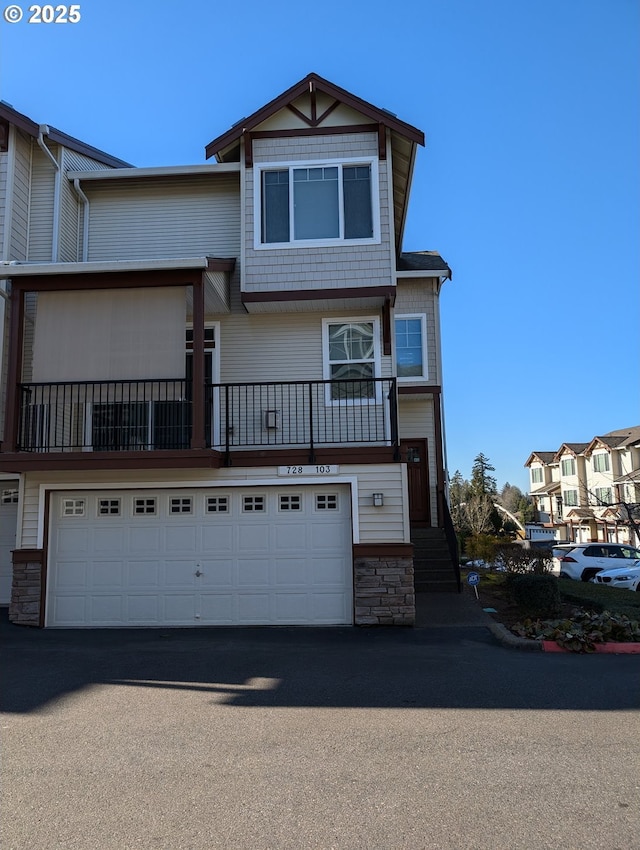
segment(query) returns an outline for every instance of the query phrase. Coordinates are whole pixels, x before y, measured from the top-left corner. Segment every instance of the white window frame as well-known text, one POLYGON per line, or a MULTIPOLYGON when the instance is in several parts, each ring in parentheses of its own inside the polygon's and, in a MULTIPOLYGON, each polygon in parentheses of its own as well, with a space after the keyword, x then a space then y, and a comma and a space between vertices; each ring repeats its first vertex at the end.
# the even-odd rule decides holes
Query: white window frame
POLYGON ((610 472, 610 466, 609 453, 605 451, 602 452, 594 453, 592 457, 592 467, 594 472, 603 473, 610 472), (601 468, 599 468, 601 464, 601 468))
MULTIPOLYGON (((376 316, 353 317, 326 318, 322 320, 323 373, 324 380, 331 381, 331 368, 332 362, 329 358, 329 329, 330 325, 373 323, 374 356, 373 361, 373 379, 381 378, 380 319, 376 316)), ((325 390, 325 402, 326 406, 362 405, 382 404, 382 392, 381 383, 377 379, 374 383, 374 398, 335 399, 331 398, 331 385, 327 384, 325 390)))
POLYGON ((562 477, 572 477, 576 475, 576 467, 575 458, 571 456, 566 456, 561 459, 560 468, 562 477), (565 464, 570 464, 572 471, 568 472, 565 472, 564 469, 565 464))
POLYGON ((381 243, 380 226, 380 199, 378 158, 374 156, 359 157, 318 160, 285 161, 254 164, 254 249, 259 250, 266 250, 307 247, 352 246, 381 243), (338 207, 340 236, 336 238, 320 239, 291 239, 286 242, 262 242, 262 219, 263 213, 262 192, 263 172, 289 170, 289 214, 290 238, 294 225, 295 215, 293 195, 293 172, 298 168, 338 167, 338 207), (371 204, 373 236, 365 238, 344 239, 344 205, 342 167, 352 165, 369 165, 371 178, 371 204))
POLYGON ((536 467, 531 467, 531 480, 532 484, 539 484, 544 482, 543 467, 540 466, 536 467))
POLYGON ((395 368, 398 382, 405 383, 409 383, 428 379, 427 342, 427 329, 426 314, 422 313, 402 313, 394 315, 394 352, 395 368), (406 320, 408 319, 419 319, 421 324, 422 367, 422 374, 418 375, 401 377, 398 373, 397 348, 395 322, 397 320, 406 320))

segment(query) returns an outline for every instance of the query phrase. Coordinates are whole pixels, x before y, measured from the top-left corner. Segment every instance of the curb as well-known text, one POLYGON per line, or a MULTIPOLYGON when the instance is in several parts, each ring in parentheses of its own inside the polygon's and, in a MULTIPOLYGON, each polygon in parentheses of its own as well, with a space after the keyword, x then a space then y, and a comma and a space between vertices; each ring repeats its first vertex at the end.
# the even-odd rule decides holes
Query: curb
MULTIPOLYGON (((594 645, 594 653, 582 653, 585 654, 640 654, 640 643, 628 642, 607 642, 609 643, 597 644, 594 645)), ((571 651, 560 646, 554 641, 542 641, 542 648, 545 652, 554 653, 568 653, 571 651)))
POLYGON ((544 647, 541 641, 519 637, 515 635, 501 623, 494 621, 487 624, 488 629, 501 644, 509 648, 530 651, 543 651, 544 647))

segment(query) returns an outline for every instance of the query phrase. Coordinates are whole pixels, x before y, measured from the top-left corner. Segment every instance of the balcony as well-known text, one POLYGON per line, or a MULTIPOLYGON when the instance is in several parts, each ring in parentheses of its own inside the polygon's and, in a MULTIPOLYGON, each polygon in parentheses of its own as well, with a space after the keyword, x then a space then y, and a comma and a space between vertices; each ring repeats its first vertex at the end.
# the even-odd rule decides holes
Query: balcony
MULTIPOLYGON (((205 437, 207 449, 220 453, 228 463, 233 452, 241 450, 288 449, 306 449, 311 459, 316 449, 334 447, 398 446, 396 383, 392 377, 335 381, 313 381, 213 384, 205 385, 205 437)), ((20 384, 16 447, 18 452, 39 453, 190 451, 191 445, 193 408, 191 383, 184 380, 132 381, 20 384)))

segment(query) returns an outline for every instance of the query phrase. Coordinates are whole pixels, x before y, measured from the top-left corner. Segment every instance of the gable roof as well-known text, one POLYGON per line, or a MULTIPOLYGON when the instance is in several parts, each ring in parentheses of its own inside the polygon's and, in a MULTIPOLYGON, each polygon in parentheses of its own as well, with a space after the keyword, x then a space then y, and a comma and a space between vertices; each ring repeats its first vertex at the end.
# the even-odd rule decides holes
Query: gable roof
POLYGON ((585 451, 589 444, 587 443, 563 443, 556 453, 554 459, 559 460, 563 454, 570 453, 577 457, 577 456, 585 451))
MULTIPOLYGON (((250 131, 282 109, 290 106, 292 102, 307 92, 322 92, 368 117, 371 121, 385 126, 415 143, 424 145, 425 139, 422 131, 402 121, 388 111, 374 106, 314 73, 310 73, 303 79, 250 115, 242 119, 221 135, 212 140, 205 148, 206 158, 213 156, 219 157, 220 153, 245 133, 250 131)), ((315 123, 319 124, 323 116, 320 116, 315 123)))
POLYGON ((551 464, 554 460, 556 452, 551 451, 533 451, 530 455, 524 465, 528 466, 536 460, 540 462, 544 465, 551 464))
POLYGON ((53 127, 46 125, 39 125, 27 116, 19 112, 6 102, 0 100, 0 124, 12 124, 34 138, 38 138, 40 132, 50 141, 88 157, 111 168, 131 167, 130 164, 73 137, 53 127))

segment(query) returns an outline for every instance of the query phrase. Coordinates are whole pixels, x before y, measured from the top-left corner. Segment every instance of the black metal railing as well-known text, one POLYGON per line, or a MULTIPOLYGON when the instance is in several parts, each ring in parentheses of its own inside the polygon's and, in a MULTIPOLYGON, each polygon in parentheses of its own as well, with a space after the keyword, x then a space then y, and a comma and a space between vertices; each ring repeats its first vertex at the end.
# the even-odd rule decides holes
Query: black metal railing
POLYGON ((20 405, 18 429, 18 450, 40 452, 81 451, 117 451, 189 448, 191 432, 191 387, 185 380, 161 380, 141 381, 124 381, 65 383, 34 383, 20 385, 20 405))
POLYGON ((462 590, 462 585, 460 567, 458 538, 456 533, 447 499, 442 495, 442 518, 445 534, 450 556, 452 562, 459 594, 462 590))
MULTIPOLYGON (((311 381, 211 384, 205 386, 205 434, 207 446, 229 453, 235 448, 306 447, 312 455, 316 447, 336 445, 398 445, 396 383, 392 377, 336 381, 311 381)), ((119 381, 70 383, 33 383, 21 385, 18 433, 18 450, 37 452, 84 451, 121 451, 163 449, 189 449, 193 417, 191 384, 183 380, 134 381, 119 381)))

